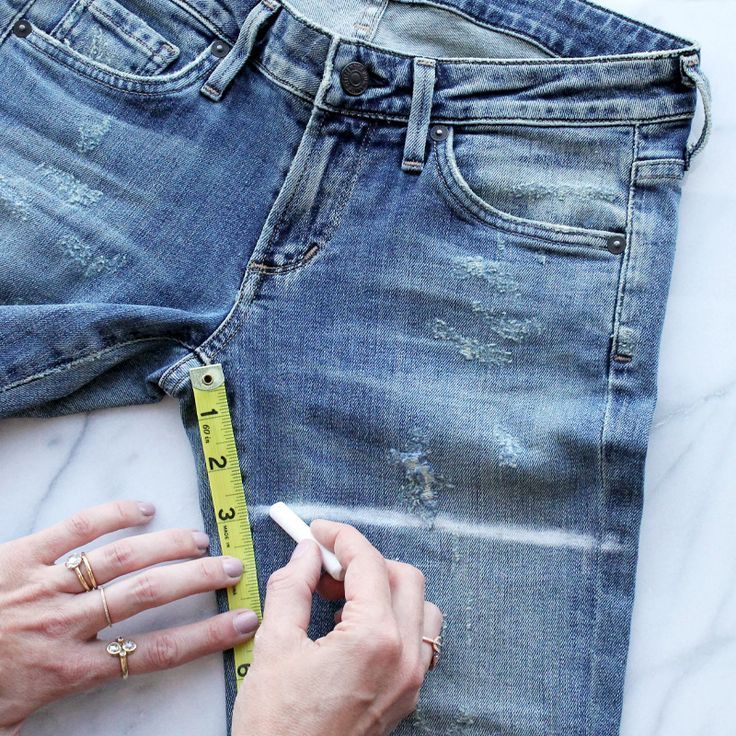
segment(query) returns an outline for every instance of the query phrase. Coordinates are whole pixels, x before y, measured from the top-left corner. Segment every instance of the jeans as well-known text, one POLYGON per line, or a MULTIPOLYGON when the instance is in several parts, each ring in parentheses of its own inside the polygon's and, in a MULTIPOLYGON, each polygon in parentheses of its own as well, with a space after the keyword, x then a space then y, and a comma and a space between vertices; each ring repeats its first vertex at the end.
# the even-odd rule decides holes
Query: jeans
MULTIPOLYGON (((383 554, 418 566, 426 574, 427 596, 446 612, 441 663, 426 679, 418 708, 395 733, 483 736, 613 736, 618 733, 637 555, 644 461, 655 399, 658 349, 676 241, 679 198, 684 174, 710 134, 710 92, 696 44, 582 0, 341 0, 0 0, 0 249, 0 416, 50 416, 177 397, 196 460, 204 525, 219 552, 188 370, 215 361, 223 364, 253 529, 261 593, 271 572, 286 562, 293 545, 266 515, 269 504, 285 499, 305 518, 331 518, 357 525, 383 554), (697 141, 688 142, 699 91, 706 116, 697 141)), ((329 631, 337 604, 316 600, 311 635, 329 631)), ((236 686, 227 675, 227 704, 231 710, 236 686)))

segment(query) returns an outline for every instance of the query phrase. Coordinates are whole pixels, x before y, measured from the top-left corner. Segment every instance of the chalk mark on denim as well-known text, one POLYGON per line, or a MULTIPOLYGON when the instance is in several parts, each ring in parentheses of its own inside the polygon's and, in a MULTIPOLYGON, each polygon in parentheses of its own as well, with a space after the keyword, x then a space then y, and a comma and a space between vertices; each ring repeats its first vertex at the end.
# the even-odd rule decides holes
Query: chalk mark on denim
POLYGON ((103 195, 102 191, 93 189, 72 174, 45 163, 36 165, 35 170, 39 172, 43 178, 48 179, 55 187, 60 196, 64 198, 66 204, 88 206, 97 202, 103 195))
POLYGON ((418 516, 431 526, 437 514, 440 491, 455 487, 439 474, 430 460, 431 450, 427 446, 426 438, 419 429, 415 427, 404 451, 391 448, 388 454, 391 462, 400 467, 404 475, 404 481, 401 486, 401 490, 409 510, 418 516))
POLYGON ((67 234, 57 239, 57 244, 66 255, 82 267, 85 277, 94 276, 117 271, 125 264, 127 259, 126 255, 118 253, 109 257, 94 251, 91 246, 80 239, 77 235, 67 234))
MULTIPOLYGON (((627 547, 608 535, 601 542, 591 535, 559 528, 549 527, 539 529, 510 523, 487 524, 470 522, 445 514, 439 513, 435 516, 432 528, 435 532, 513 544, 592 551, 598 548, 606 552, 621 552, 627 547)), ((378 527, 386 529, 426 529, 425 524, 416 515, 379 507, 351 507, 326 504, 292 504, 290 500, 286 499, 298 514, 307 520, 322 518, 370 527, 378 527)), ((254 518, 268 516, 269 505, 257 505, 251 510, 254 518)))

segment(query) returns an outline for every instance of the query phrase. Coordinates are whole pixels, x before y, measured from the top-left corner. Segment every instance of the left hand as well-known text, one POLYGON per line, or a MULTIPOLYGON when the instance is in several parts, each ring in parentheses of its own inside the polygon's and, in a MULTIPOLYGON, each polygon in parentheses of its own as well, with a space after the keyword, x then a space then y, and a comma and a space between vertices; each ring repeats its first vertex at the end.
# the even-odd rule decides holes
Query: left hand
MULTIPOLYGON (((106 641, 97 640, 97 633, 108 625, 99 588, 85 591, 75 572, 54 561, 75 549, 86 546, 104 534, 149 523, 155 513, 152 504, 122 501, 87 509, 58 524, 31 535, 0 545, 0 734, 17 734, 24 719, 38 708, 54 700, 121 677, 121 659, 106 652, 106 641)), ((233 586, 242 576, 242 562, 230 557, 205 557, 209 540, 205 533, 189 529, 173 529, 127 537, 89 551, 88 556, 98 586, 105 584, 106 601, 114 625, 139 612, 189 595, 233 586), (162 562, 194 558, 174 565, 156 566, 162 562), (116 578, 133 571, 138 573, 117 582, 116 578)), ((137 648, 128 658, 129 675, 171 668, 208 654, 228 649, 252 637, 258 621, 253 612, 234 610, 197 623, 135 636, 137 648)), ((125 628, 116 626, 115 634, 125 628)))

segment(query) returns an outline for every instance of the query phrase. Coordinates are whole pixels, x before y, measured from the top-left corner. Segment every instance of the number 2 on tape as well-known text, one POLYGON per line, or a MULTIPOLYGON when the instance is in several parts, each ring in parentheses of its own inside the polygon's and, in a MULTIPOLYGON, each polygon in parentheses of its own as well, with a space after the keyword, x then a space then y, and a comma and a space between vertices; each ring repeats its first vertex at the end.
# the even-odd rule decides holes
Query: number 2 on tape
MULTIPOLYGON (((231 610, 238 608, 249 608, 256 613, 260 621, 262 616, 253 541, 232 423, 228 403, 223 369, 219 363, 193 368, 189 372, 193 390, 198 423, 222 554, 236 557, 243 562, 243 576, 238 584, 227 589, 228 605, 231 610)), ((234 648, 236 684, 239 688, 252 662, 253 644, 252 639, 234 648)))

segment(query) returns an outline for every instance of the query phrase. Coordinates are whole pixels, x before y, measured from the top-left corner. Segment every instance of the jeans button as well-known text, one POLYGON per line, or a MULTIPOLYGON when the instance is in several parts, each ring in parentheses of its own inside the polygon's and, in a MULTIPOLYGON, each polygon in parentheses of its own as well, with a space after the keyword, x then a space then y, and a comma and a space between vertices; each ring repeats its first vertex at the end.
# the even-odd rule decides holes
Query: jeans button
POLYGON ((364 93, 368 87, 369 83, 369 78, 368 71, 365 65, 360 62, 350 62, 341 70, 340 75, 341 86, 346 93, 352 96, 358 96, 364 93))

